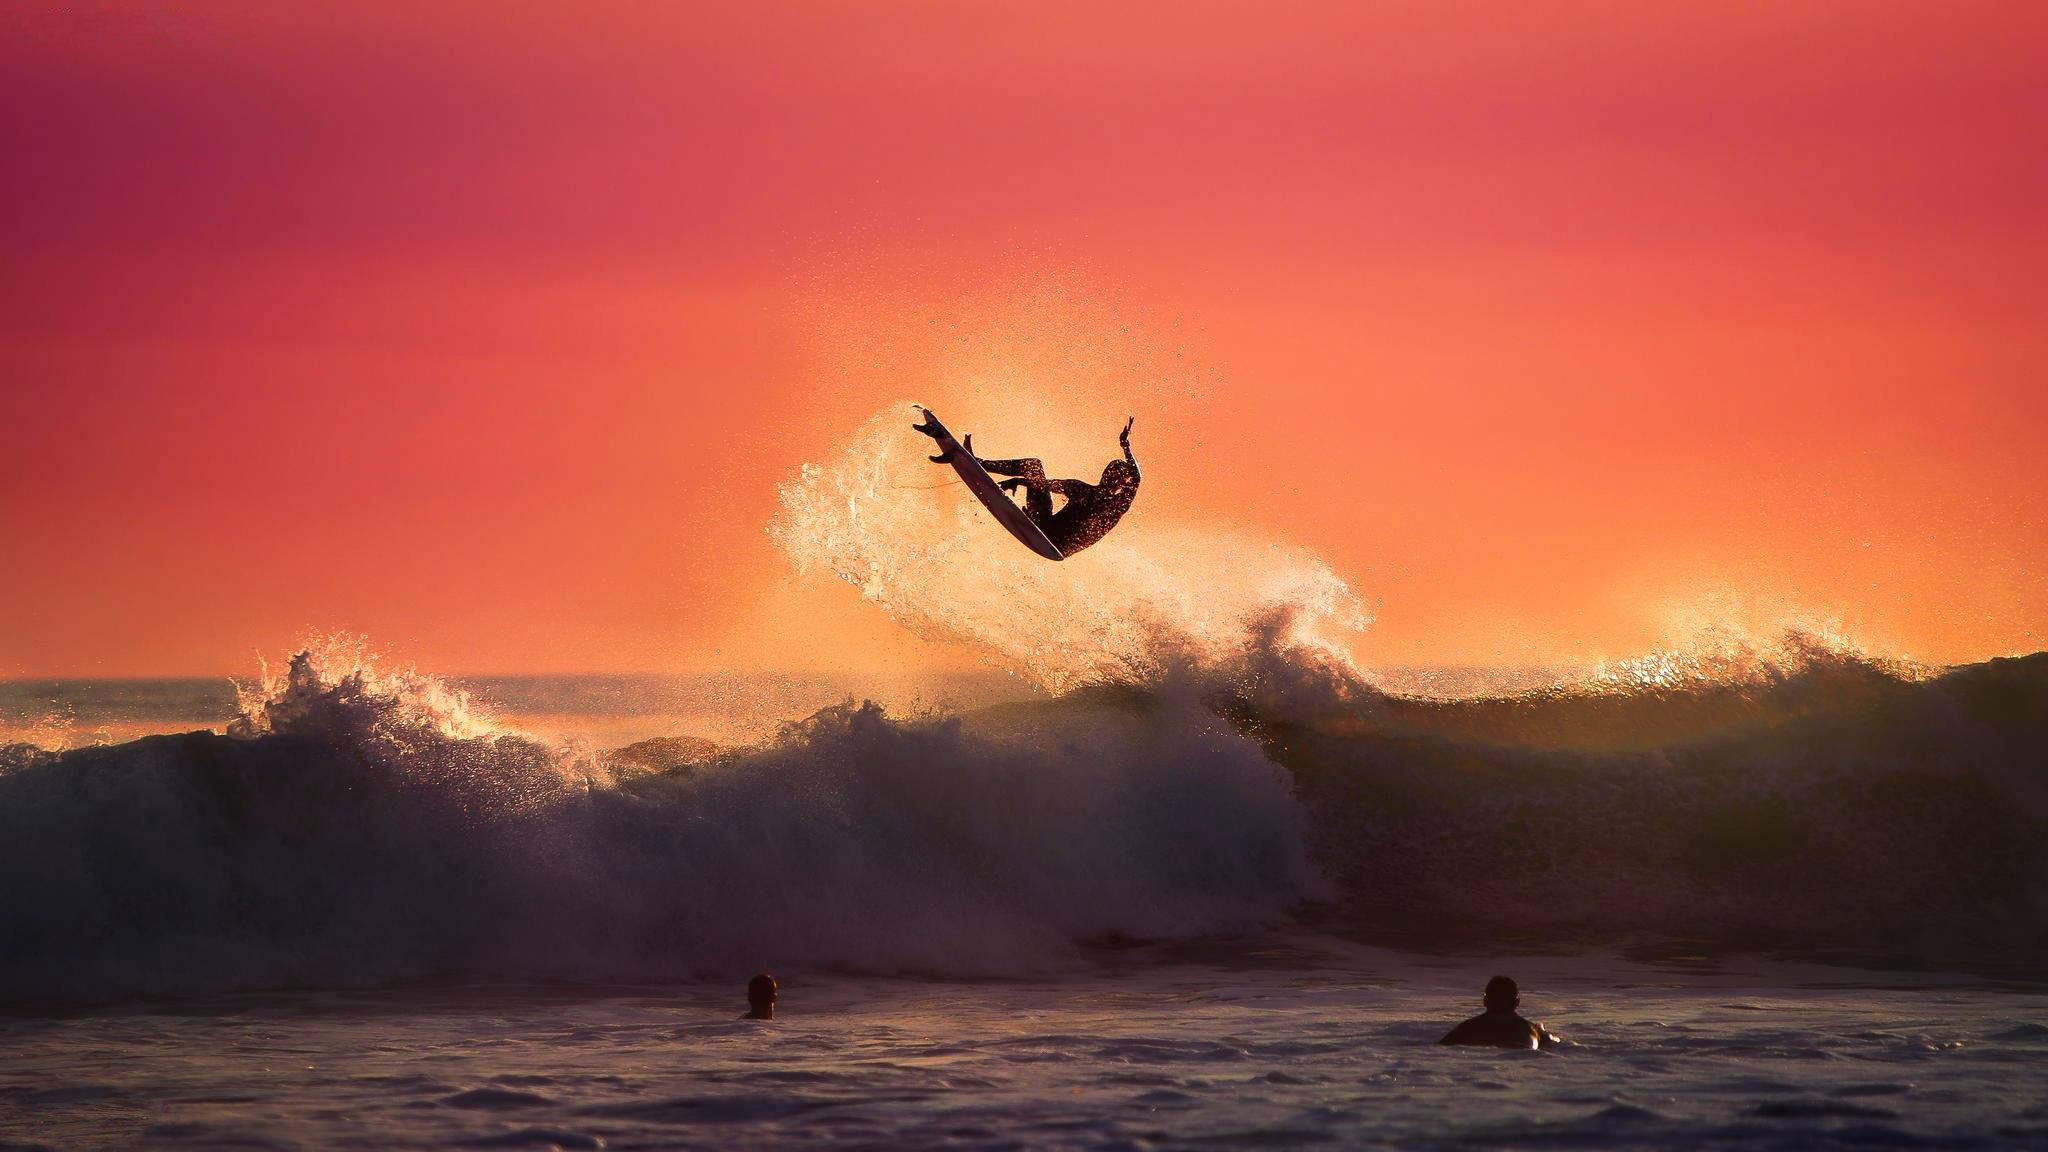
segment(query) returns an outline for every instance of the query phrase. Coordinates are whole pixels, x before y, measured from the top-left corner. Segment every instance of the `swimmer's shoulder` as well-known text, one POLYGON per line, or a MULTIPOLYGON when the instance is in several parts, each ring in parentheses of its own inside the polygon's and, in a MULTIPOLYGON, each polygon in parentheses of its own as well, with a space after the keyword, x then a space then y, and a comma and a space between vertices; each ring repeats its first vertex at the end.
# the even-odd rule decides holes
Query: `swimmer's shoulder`
POLYGON ((1512 1049, 1525 1049, 1556 1046, 1561 1040, 1541 1025, 1514 1014, 1488 1014, 1473 1017, 1459 1024, 1440 1040, 1439 1044, 1485 1046, 1512 1049))
POLYGON ((1438 1042, 1445 1045, 1510 1046, 1514 1039, 1509 1032, 1514 1025, 1493 1014, 1483 1014, 1468 1019, 1457 1025, 1438 1042))
POLYGON ((1456 1025, 1437 1042, 1441 1045, 1450 1045, 1467 1044, 1473 1042, 1474 1025, 1477 1018, 1473 1018, 1462 1022, 1456 1025))

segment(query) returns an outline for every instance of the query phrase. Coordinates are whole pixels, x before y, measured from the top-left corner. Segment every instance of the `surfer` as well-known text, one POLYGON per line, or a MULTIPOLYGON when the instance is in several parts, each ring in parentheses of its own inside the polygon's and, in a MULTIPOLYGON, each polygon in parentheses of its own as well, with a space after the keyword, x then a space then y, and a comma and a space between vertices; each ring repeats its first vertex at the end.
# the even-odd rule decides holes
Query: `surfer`
POLYGON ((1482 998, 1486 1011, 1461 1023, 1438 1042, 1444 1045, 1472 1045, 1516 1049, 1551 1047, 1560 1043, 1560 1039, 1538 1023, 1529 1021, 1518 1014, 1519 992, 1516 982, 1507 976, 1495 976, 1487 984, 1482 998))
MULTIPOLYGON (((1038 458, 992 460, 972 457, 987 474, 1008 477, 999 485, 1006 493, 1020 488, 1025 491, 1024 513, 1060 554, 1057 558, 1068 556, 1101 540, 1118 523, 1134 501, 1142 477, 1129 444, 1134 418, 1128 419, 1119 437, 1124 459, 1111 461, 1104 469, 1099 483, 1093 484, 1075 479, 1048 479, 1038 458), (1055 512, 1052 497, 1060 496, 1066 502, 1055 512)), ((938 440, 945 430, 927 415, 930 427, 917 427, 938 440)), ((972 458, 971 435, 963 446, 972 458)), ((946 461, 945 455, 933 459, 946 461)))
POLYGON ((762 973, 754 976, 750 981, 747 988, 749 1011, 741 1018, 752 1020, 773 1020, 778 997, 779 984, 771 974, 762 973))

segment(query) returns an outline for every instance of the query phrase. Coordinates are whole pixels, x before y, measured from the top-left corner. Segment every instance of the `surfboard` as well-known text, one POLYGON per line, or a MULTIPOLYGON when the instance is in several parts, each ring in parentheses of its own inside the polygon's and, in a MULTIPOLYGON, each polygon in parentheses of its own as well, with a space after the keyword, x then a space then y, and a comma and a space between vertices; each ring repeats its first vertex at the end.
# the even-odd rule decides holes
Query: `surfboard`
POLYGON ((912 406, 922 413, 926 423, 915 427, 933 436, 941 451, 940 460, 951 465, 960 478, 998 522, 1018 540, 1043 558, 1061 562, 1065 557, 1044 533, 1000 487, 972 455, 953 436, 930 410, 918 405, 912 406))

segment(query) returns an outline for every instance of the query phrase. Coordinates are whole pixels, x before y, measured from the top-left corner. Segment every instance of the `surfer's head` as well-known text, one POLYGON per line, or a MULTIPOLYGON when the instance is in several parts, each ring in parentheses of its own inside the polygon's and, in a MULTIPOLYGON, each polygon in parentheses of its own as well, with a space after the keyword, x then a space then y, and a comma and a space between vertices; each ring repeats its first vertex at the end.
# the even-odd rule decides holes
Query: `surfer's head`
POLYGON ((1519 992, 1517 982, 1506 976, 1494 976, 1486 985, 1483 997, 1485 1008, 1490 1012, 1513 1012, 1519 1005, 1519 992))
POLYGON ((779 986, 775 978, 769 974, 764 973, 753 976, 748 985, 749 1018, 772 1019, 777 1002, 779 986))
POLYGON ((1099 486, 1108 489, 1136 489, 1140 481, 1140 474, 1135 462, 1117 460, 1109 463, 1104 469, 1099 486))

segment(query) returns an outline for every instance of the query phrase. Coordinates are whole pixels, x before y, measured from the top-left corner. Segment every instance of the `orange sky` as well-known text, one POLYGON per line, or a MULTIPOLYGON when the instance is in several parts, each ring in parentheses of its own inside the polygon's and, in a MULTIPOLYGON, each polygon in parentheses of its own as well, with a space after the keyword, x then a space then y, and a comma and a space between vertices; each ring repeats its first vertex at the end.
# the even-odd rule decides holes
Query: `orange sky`
MULTIPOLYGON (((2048 647, 2048 147, 2048 7, 2011 4, 1122 4, 503 5, 394 3, 7 4, 0 23, 0 676, 241 672, 313 630, 349 629, 442 672, 890 666, 956 658, 899 635, 845 588, 795 579, 763 533, 778 482, 887 402, 952 396, 972 429, 1000 430, 1002 399, 973 390, 983 373, 1137 416, 1147 492, 1133 515, 1228 526, 1308 547, 1353 582, 1378 617, 1357 651, 1378 664, 1578 661, 1645 651, 1704 602, 1826 614, 1878 648, 1942 662, 2048 647)), ((1091 476, 1114 449, 1107 423, 1097 457, 1053 461, 1091 476)))

